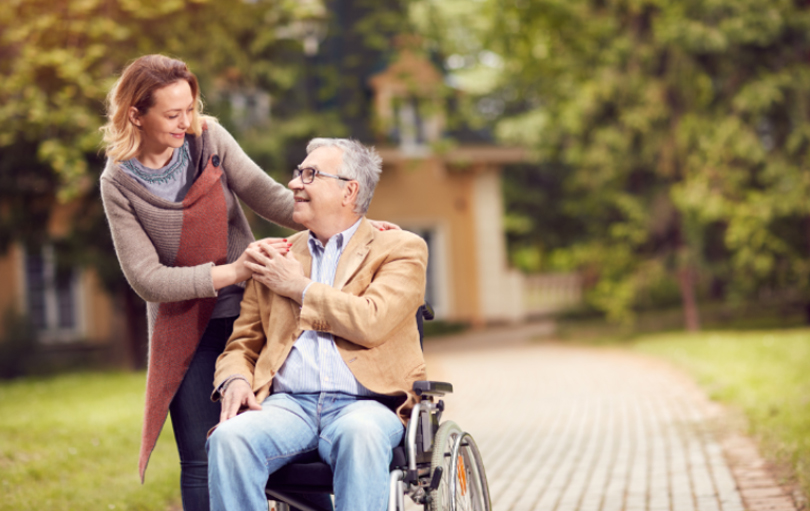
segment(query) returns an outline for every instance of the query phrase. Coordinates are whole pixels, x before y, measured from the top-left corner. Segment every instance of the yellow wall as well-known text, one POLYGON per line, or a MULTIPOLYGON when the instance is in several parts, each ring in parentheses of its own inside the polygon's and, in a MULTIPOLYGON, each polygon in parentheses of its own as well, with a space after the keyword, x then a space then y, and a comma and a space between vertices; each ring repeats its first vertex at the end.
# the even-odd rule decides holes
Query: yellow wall
POLYGON ((475 238, 473 192, 474 173, 469 171, 463 172, 448 172, 443 162, 436 158, 426 158, 386 163, 368 213, 369 218, 387 220, 399 223, 404 227, 410 225, 426 225, 442 223, 447 229, 446 250, 447 267, 450 272, 448 280, 452 309, 445 319, 479 322, 481 318, 478 296, 479 288, 476 270, 477 266, 475 238))
MULTIPOLYGON (((105 344, 111 342, 117 324, 121 323, 121 319, 115 309, 111 297, 102 289, 95 272, 91 269, 86 269, 81 273, 78 298, 82 303, 78 305, 81 316, 80 321, 83 326, 83 332, 79 333, 77 340, 82 340, 97 344, 105 344)), ((21 314, 26 312, 26 305, 24 301, 24 293, 22 289, 23 270, 22 251, 17 244, 13 244, 6 254, 0 255, 0 321, 0 338, 4 334, 5 326, 2 322, 3 316, 9 309, 14 309, 16 313, 21 314)))
POLYGON ((118 312, 114 309, 112 299, 102 288, 94 270, 85 270, 82 275, 82 285, 84 299, 83 308, 86 340, 95 344, 103 344, 111 341, 114 331, 114 325, 120 325, 122 318, 117 316, 118 312))
POLYGON ((23 304, 17 303, 21 300, 20 287, 20 276, 19 271, 21 254, 16 245, 12 245, 5 254, 0 255, 0 282, 3 282, 0 286, 0 337, 4 334, 5 326, 2 319, 8 310, 13 309, 17 312, 22 312, 23 304))

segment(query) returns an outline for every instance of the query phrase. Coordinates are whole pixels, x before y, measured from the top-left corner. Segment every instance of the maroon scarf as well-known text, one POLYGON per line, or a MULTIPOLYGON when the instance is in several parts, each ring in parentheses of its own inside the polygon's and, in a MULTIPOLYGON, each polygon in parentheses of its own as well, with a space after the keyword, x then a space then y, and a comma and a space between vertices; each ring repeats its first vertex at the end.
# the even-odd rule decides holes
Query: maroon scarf
MULTIPOLYGON (((169 406, 181 383, 193 357, 200 339, 208 323, 216 303, 217 298, 203 298, 160 304, 150 346, 144 419, 139 460, 139 469, 142 483, 147 464, 168 414, 169 406)), ((210 262, 220 265, 227 262, 228 226, 227 206, 221 180, 222 172, 217 155, 209 157, 206 167, 189 190, 183 201, 183 219, 180 243, 174 266, 194 266, 210 262)))

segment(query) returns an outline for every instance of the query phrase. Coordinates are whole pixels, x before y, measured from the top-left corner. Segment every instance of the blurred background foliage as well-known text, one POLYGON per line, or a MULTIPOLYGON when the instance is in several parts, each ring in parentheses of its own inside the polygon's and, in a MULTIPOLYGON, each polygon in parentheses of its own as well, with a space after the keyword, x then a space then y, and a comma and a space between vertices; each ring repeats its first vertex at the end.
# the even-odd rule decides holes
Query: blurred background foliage
MULTIPOLYGON (((370 102, 363 80, 386 63, 383 57, 394 35, 406 29, 407 12, 399 1, 345 0, 214 1, 202 0, 9 0, 0 6, 0 250, 4 253, 15 240, 34 252, 46 243, 54 245, 60 267, 92 266, 126 313, 128 345, 136 365, 146 363, 144 305, 127 284, 119 268, 101 206, 97 183, 104 161, 99 128, 104 122, 105 95, 127 63, 144 54, 160 53, 184 60, 199 78, 206 110, 237 135, 248 153, 274 177, 285 183, 290 169, 302 159, 304 142, 316 135, 351 135, 365 139, 370 136, 370 102), (60 204, 69 204, 74 217, 66 232, 53 232, 53 213, 60 204)), ((279 234, 279 227, 256 221, 257 235, 279 234)))
POLYGON ((443 50, 453 82, 471 95, 477 122, 492 124, 500 142, 532 148, 538 165, 505 173, 507 228, 513 263, 528 271, 577 269, 590 279, 589 303, 615 320, 630 321, 637 310, 681 301, 689 329, 699 328, 698 303, 702 300, 752 301, 766 294, 806 308, 810 270, 810 177, 806 165, 810 127, 808 123, 810 5, 802 0, 445 0, 427 0, 413 5, 414 17, 432 43, 443 50))

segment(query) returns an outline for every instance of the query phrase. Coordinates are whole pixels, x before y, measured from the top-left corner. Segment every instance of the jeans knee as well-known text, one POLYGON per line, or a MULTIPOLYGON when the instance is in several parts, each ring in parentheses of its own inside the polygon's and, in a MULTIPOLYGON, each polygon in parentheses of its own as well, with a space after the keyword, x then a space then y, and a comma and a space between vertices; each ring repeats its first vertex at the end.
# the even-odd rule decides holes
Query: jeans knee
POLYGON ((206 449, 209 460, 213 457, 222 456, 228 457, 238 455, 249 443, 248 439, 244 437, 240 428, 233 427, 229 422, 225 422, 217 427, 209 437, 206 443, 206 449))
POLYGON ((380 462, 387 463, 392 449, 390 434, 377 424, 358 421, 350 427, 344 428, 340 435, 336 439, 335 447, 342 451, 349 453, 350 456, 357 457, 361 459, 376 458, 380 458, 380 462))
POLYGON ((190 462, 181 462, 181 488, 207 488, 208 482, 208 463, 196 461, 190 462))

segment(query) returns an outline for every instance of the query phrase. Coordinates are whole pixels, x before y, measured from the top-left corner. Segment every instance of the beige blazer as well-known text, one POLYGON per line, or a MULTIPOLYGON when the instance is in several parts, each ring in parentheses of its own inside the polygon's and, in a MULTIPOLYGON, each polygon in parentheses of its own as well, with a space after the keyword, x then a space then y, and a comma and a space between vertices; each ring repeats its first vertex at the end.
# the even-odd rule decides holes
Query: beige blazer
MULTIPOLYGON (((260 404, 269 395, 273 378, 286 359, 293 345, 304 329, 331 332, 343 360, 360 383, 373 392, 403 398, 396 411, 405 423, 416 398, 411 388, 414 381, 425 379, 425 365, 414 315, 424 299, 428 250, 423 239, 406 231, 375 231, 365 217, 340 258, 333 287, 314 282, 307 291, 303 305, 274 293, 265 286, 253 280, 248 281, 242 302, 241 313, 234 326, 234 331, 216 365, 214 389, 229 377, 238 374, 248 379, 260 404)), ((309 231, 303 231, 289 238, 292 252, 309 276, 312 262, 307 243, 309 231)), ((211 399, 218 400, 220 395, 215 391, 211 399)))

